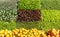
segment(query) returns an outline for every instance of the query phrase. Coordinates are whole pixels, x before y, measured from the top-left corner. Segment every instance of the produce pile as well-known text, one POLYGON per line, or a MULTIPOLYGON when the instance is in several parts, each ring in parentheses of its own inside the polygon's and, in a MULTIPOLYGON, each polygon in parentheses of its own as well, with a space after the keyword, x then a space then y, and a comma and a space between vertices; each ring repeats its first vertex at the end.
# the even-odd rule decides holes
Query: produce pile
POLYGON ((41 0, 41 9, 43 10, 47 9, 45 10, 60 10, 60 0, 41 0))
POLYGON ((24 10, 28 9, 33 10, 40 9, 41 7, 41 0, 24 0, 26 1, 22 0, 18 0, 17 7, 18 5, 18 9, 24 9, 24 10))
POLYGON ((16 20, 17 14, 15 10, 13 9, 7 9, 1 8, 0 11, 0 21, 3 21, 1 20, 7 21, 16 20))
POLYGON ((23 28, 19 28, 21 29, 16 29, 11 31, 6 29, 7 30, 0 30, 0 37, 60 37, 60 30, 56 30, 54 29, 46 31, 48 32, 43 32, 45 31, 34 29, 36 28, 28 30, 23 28))
POLYGON ((42 11, 38 10, 18 10, 17 14, 18 14, 17 22, 18 21, 39 21, 41 18, 41 13, 40 12, 42 11))
POLYGON ((51 22, 55 22, 55 23, 59 21, 60 21, 59 18, 60 20, 60 11, 58 10, 41 10, 42 14, 42 20, 44 21, 51 22))

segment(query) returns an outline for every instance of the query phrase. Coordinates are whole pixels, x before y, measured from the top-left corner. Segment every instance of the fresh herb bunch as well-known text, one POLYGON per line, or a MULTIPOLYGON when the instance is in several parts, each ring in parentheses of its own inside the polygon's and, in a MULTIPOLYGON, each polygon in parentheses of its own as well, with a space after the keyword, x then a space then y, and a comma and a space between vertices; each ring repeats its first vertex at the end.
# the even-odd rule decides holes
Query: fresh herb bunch
POLYGON ((54 9, 55 10, 60 10, 60 0, 41 0, 41 9, 46 9, 49 10, 47 9, 52 10, 54 9))
POLYGON ((41 24, 42 28, 41 26, 42 30, 51 29, 53 28, 60 29, 60 22, 59 24, 60 20, 60 11, 58 10, 41 10, 42 13, 41 14, 42 21, 41 22, 42 26, 41 24))
POLYGON ((11 20, 15 20, 17 15, 17 12, 13 9, 6 9, 2 8, 1 10, 0 8, 0 20, 4 20, 8 21, 11 20))
POLYGON ((44 21, 53 22, 60 21, 60 11, 58 10, 42 10, 42 20, 44 21))
POLYGON ((42 1, 38 0, 18 0, 18 9, 40 9, 40 2, 42 1))
POLYGON ((5 29, 12 30, 16 28, 16 22, 11 20, 10 22, 2 21, 0 21, 0 30, 5 29))

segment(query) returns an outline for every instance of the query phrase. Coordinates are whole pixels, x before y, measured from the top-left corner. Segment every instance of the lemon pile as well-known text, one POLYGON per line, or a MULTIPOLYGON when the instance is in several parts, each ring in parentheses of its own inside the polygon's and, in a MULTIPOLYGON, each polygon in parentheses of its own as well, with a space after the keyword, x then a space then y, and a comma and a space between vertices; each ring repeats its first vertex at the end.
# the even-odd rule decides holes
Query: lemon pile
POLYGON ((0 37, 15 37, 12 35, 14 35, 12 31, 4 30, 0 30, 0 37))
POLYGON ((45 32, 41 30, 33 29, 29 30, 22 28, 20 29, 16 29, 11 31, 6 29, 7 30, 0 30, 0 37, 60 37, 60 30, 54 30, 56 29, 49 30, 46 32, 45 32))
POLYGON ((43 33, 45 32, 40 30, 34 29, 29 30, 22 28, 20 29, 16 29, 11 31, 6 29, 7 30, 0 30, 0 37, 47 37, 45 33, 43 33))

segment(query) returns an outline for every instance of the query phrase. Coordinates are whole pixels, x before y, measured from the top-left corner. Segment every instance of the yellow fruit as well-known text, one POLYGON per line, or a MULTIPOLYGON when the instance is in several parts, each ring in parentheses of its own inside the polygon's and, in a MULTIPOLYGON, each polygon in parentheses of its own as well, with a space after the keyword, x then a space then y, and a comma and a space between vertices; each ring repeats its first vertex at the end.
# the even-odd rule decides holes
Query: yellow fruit
POLYGON ((13 31, 14 34, 18 34, 18 32, 14 30, 13 31))
POLYGON ((51 37, 49 34, 47 37, 51 37))
POLYGON ((56 35, 56 37, 59 37, 59 35, 56 35))
POLYGON ((18 36, 21 36, 21 34, 18 34, 18 36))
POLYGON ((6 32, 9 33, 11 33, 11 31, 6 32))
POLYGON ((1 36, 4 37, 3 33, 1 36))
POLYGON ((57 30, 53 29, 46 32, 48 33, 46 33, 43 31, 35 29, 27 30, 23 28, 19 29, 16 29, 11 31, 6 29, 7 30, 0 30, 0 37, 5 37, 3 36, 10 37, 17 37, 15 36, 20 37, 60 37, 60 30, 57 30))
POLYGON ((12 34, 9 36, 12 37, 12 34))
POLYGON ((0 34, 3 34, 4 32, 4 30, 2 30, 1 29, 0 34))
POLYGON ((4 35, 8 34, 6 33, 8 32, 4 32, 4 35))
POLYGON ((28 35, 28 37, 32 36, 30 35, 28 35))
POLYGON ((42 31, 38 31, 38 32, 40 35, 42 31))
POLYGON ((9 34, 6 34, 6 37, 9 37, 9 34))
POLYGON ((57 31, 55 29, 54 28, 52 31, 52 32, 55 36, 57 31))
POLYGON ((15 37, 15 36, 16 35, 12 36, 15 37))

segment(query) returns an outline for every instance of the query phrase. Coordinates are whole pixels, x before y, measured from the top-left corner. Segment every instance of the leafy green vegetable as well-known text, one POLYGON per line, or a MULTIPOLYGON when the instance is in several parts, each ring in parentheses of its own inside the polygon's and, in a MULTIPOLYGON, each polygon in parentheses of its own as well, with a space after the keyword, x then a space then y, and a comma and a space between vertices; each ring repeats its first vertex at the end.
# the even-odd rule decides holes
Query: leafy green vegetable
POLYGON ((2 8, 1 10, 0 8, 0 21, 3 20, 8 21, 12 20, 16 20, 17 14, 16 10, 12 9, 6 9, 2 8))
POLYGON ((40 5, 41 1, 39 0, 18 0, 18 9, 40 9, 40 7, 41 3, 40 5))
POLYGON ((54 9, 55 10, 60 10, 60 0, 41 0, 41 9, 46 9, 49 10, 47 9, 52 10, 54 9))
POLYGON ((5 29, 12 30, 16 28, 16 22, 14 21, 7 22, 5 21, 0 21, 0 30, 3 29, 5 29))

